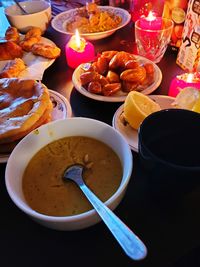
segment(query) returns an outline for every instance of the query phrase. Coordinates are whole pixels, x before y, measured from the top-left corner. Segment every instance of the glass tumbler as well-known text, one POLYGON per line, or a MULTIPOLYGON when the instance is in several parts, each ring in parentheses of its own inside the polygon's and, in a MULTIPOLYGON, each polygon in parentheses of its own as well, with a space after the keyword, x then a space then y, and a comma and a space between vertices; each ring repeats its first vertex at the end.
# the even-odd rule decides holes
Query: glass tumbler
POLYGON ((138 54, 156 63, 160 62, 167 48, 172 33, 173 25, 173 21, 169 19, 163 18, 159 18, 161 22, 159 28, 157 29, 152 29, 151 27, 151 23, 149 23, 149 27, 144 27, 141 23, 141 19, 137 20, 135 23, 135 38, 137 49, 138 54))

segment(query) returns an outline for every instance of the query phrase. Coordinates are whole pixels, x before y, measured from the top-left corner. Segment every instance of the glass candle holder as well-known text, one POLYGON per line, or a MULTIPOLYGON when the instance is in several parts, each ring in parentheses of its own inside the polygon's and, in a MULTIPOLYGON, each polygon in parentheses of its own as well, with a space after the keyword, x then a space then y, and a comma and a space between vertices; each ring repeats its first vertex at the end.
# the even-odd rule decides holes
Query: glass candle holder
POLYGON ((136 21, 135 26, 135 38, 137 49, 138 54, 156 63, 160 62, 167 48, 172 33, 173 25, 173 21, 170 19, 168 19, 160 17, 153 17, 149 19, 144 17, 141 17, 140 19, 136 21))

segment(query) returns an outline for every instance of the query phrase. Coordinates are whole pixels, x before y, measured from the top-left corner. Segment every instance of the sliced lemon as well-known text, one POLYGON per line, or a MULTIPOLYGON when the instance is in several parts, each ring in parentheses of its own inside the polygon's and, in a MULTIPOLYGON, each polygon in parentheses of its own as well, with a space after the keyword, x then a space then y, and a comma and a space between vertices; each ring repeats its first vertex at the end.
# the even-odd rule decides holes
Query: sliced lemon
POLYGON ((174 103, 173 101, 173 105, 177 108, 179 108, 191 110, 198 112, 200 112, 200 92, 198 89, 191 87, 185 87, 187 88, 182 89, 176 97, 174 103))
POLYGON ((199 97, 193 107, 192 110, 193 111, 200 113, 200 91, 199 93, 199 97))
POLYGON ((161 110, 160 106, 155 102, 147 96, 139 92, 135 91, 131 91, 127 96, 125 100, 124 107, 124 114, 125 120, 129 123, 132 128, 137 129, 138 129, 142 121, 149 115, 154 112, 161 110))

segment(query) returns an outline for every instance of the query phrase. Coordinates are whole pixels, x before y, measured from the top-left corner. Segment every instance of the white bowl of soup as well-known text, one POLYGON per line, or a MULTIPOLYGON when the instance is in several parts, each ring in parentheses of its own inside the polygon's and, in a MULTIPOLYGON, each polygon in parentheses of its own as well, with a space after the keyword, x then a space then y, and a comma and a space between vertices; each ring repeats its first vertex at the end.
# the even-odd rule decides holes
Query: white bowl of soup
POLYGON ((113 128, 107 124, 93 119, 76 117, 55 121, 44 125, 33 131, 20 141, 11 154, 7 163, 5 177, 6 185, 8 193, 15 204, 20 209, 34 220, 47 227, 59 230, 73 230, 86 228, 97 223, 101 220, 79 188, 72 181, 66 182, 62 179, 65 169, 69 166, 77 163, 84 165, 84 170, 83 177, 86 184, 109 208, 113 210, 118 206, 124 195, 130 179, 132 171, 132 154, 128 144, 122 135, 113 128))
POLYGON ((28 1, 20 2, 20 4, 24 10, 28 12, 28 14, 24 14, 16 4, 9 6, 5 9, 5 14, 7 18, 11 25, 12 26, 17 28, 21 33, 25 33, 30 30, 31 27, 38 27, 42 30, 43 34, 46 30, 49 24, 51 17, 51 6, 50 1, 40 0, 34 0, 32 1, 28 1))

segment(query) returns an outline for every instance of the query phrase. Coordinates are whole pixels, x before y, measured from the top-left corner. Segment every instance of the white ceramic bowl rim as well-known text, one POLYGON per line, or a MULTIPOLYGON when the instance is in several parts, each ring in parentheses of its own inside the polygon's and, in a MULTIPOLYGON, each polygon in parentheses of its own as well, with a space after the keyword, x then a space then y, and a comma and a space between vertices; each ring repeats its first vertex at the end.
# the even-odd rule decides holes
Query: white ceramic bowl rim
MULTIPOLYGON (((42 13, 47 10, 49 9, 50 5, 49 3, 47 6, 47 4, 46 5, 46 6, 47 7, 43 6, 44 8, 39 11, 33 13, 27 14, 13 14, 9 12, 11 8, 12 11, 13 8, 17 8, 19 9, 15 3, 14 5, 8 6, 9 7, 5 8, 5 11, 4 11, 7 16, 18 18, 16 17, 23 17, 21 16, 28 18, 30 16, 36 15, 42 13)), ((20 2, 20 5, 24 8, 25 8, 25 4, 28 3, 32 3, 30 4, 35 3, 40 4, 41 2, 42 1, 37 1, 29 2, 31 1, 28 1, 24 2, 20 2)), ((48 3, 49 2, 43 2, 46 3, 48 3)))
MULTIPOLYGON (((99 6, 100 10, 105 11, 111 12, 122 17, 122 22, 115 28, 105 31, 89 33, 81 33, 81 36, 86 36, 84 37, 96 35, 97 36, 112 32, 114 32, 119 29, 127 25, 129 22, 131 18, 131 16, 129 12, 124 9, 116 7, 108 6, 99 6)), ((64 29, 63 25, 65 25, 67 18, 64 17, 66 16, 70 18, 77 9, 79 9, 80 8, 76 8, 74 9, 68 10, 60 13, 56 16, 53 18, 51 23, 53 28, 58 31, 66 34, 72 35, 75 33, 73 32, 68 32, 68 31, 64 29)))
MULTIPOLYGON (((61 216, 59 217, 55 216, 51 216, 45 215, 35 211, 31 209, 26 203, 27 207, 23 205, 23 201, 14 195, 8 177, 7 179, 8 173, 8 169, 6 166, 5 179, 6 187, 9 195, 13 201, 16 205, 17 206, 28 215, 36 218, 43 221, 56 222, 73 222, 83 220, 88 217, 95 215, 96 211, 93 209, 83 213, 77 215, 69 216, 61 216)), ((106 125, 106 127, 112 128, 112 130, 116 132, 117 136, 118 134, 122 140, 126 150, 128 159, 129 159, 130 167, 127 172, 125 176, 130 178, 126 179, 123 183, 121 183, 117 190, 105 203, 108 206, 119 196, 121 191, 123 191, 126 187, 130 179, 132 171, 132 154, 129 146, 124 137, 111 126, 103 122, 92 119, 80 117, 72 117, 74 118, 70 118, 59 120, 59 121, 74 120, 88 120, 92 122, 93 121, 99 124, 106 125)), ((33 132, 31 132, 25 137, 20 141, 13 151, 13 152, 22 144, 24 139, 28 138, 29 136, 33 134, 33 132)), ((53 121, 54 122, 48 123, 52 125, 58 123, 58 121, 53 121)), ((47 124, 39 127, 39 129, 45 128, 47 124)), ((9 159, 7 165, 8 167, 9 165, 9 159)), ((10 159, 11 158, 13 153, 11 153, 10 159)))

